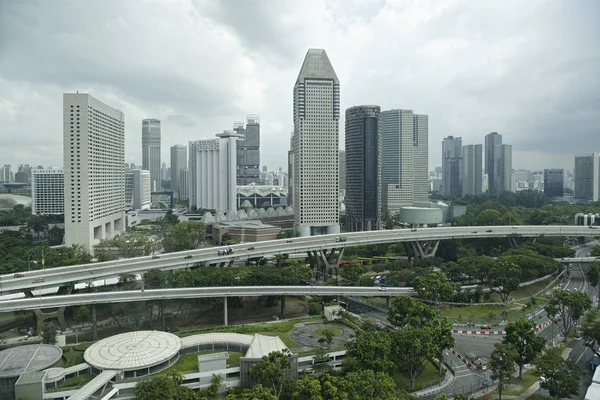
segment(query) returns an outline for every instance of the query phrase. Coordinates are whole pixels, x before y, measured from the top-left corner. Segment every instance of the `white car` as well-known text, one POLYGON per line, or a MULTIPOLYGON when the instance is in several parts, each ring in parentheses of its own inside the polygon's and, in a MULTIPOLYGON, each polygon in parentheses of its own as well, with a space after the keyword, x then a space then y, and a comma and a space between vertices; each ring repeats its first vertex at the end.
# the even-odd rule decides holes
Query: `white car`
POLYGON ((387 288, 385 286, 381 286, 377 289, 380 291, 387 291, 387 288))

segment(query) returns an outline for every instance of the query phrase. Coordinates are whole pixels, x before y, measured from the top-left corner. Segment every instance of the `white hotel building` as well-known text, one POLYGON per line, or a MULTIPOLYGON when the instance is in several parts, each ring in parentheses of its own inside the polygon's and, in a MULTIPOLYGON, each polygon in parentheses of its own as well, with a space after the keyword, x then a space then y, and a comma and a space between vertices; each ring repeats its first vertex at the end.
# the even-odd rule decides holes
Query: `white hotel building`
POLYGON ((125 173, 125 210, 134 210, 151 209, 151 171, 137 169, 125 173))
POLYGON ((237 140, 244 136, 232 131, 225 131, 213 139, 201 140, 189 142, 189 207, 212 209, 221 212, 237 211, 236 205, 237 191, 236 183, 237 163, 236 155, 237 147, 237 140))
POLYGON ((32 169, 32 184, 31 188, 32 200, 32 214, 48 215, 52 214, 57 215, 61 215, 65 213, 64 194, 64 169, 32 169))
POLYGON ((295 219, 295 228, 301 236, 323 233, 339 233, 339 127, 340 105, 340 83, 325 51, 321 49, 310 49, 306 55, 293 91, 294 132, 292 140, 292 159, 293 204, 295 219))
POLYGON ((67 246, 82 245, 89 251, 93 252, 93 246, 101 240, 123 231, 125 227, 125 215, 124 211, 125 197, 124 148, 124 113, 97 100, 89 94, 63 94, 63 143, 65 198, 65 242, 67 246))

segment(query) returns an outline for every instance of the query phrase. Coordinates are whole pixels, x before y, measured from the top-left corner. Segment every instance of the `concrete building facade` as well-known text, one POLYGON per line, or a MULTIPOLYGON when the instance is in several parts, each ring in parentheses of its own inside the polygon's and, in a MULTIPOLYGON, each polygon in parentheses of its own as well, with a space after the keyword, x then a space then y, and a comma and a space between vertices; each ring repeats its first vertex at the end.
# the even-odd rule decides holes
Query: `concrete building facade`
POLYGON ((150 209, 151 207, 150 171, 144 170, 137 169, 125 173, 125 206, 126 210, 135 210, 150 209))
POLYGON ((580 154, 575 156, 574 171, 574 198, 580 201, 599 201, 600 177, 600 164, 599 153, 588 153, 586 154, 580 154))
POLYGON ((189 168, 185 168, 180 170, 179 173, 179 196, 180 200, 185 201, 189 200, 189 189, 190 185, 189 168))
POLYGON ((414 193, 414 201, 417 202, 428 201, 429 195, 428 164, 428 115, 420 114, 414 114, 413 136, 414 156, 414 185, 413 189, 414 193))
POLYGON ((499 179, 498 175, 499 173, 500 155, 502 143, 502 136, 496 132, 492 132, 485 136, 485 172, 488 176, 488 193, 492 196, 497 196, 499 193, 499 179))
POLYGON ((65 200, 65 242, 67 246, 82 245, 91 253, 94 244, 115 234, 125 230, 124 140, 125 134, 123 113, 97 100, 90 94, 63 94, 63 140, 65 200))
POLYGON ((170 161, 171 165, 170 170, 171 189, 176 197, 176 198, 180 199, 182 198, 180 193, 182 184, 180 178, 181 170, 188 168, 187 155, 187 147, 184 145, 175 145, 170 148, 170 161))
POLYGON ((498 166, 497 171, 498 174, 496 179, 497 181, 497 191, 498 195, 506 191, 513 191, 512 166, 512 145, 502 144, 500 147, 500 157, 498 166))
POLYGON ((51 214, 56 215, 60 215, 65 213, 65 209, 64 196, 65 192, 64 177, 64 169, 33 169, 32 176, 32 214, 38 214, 47 215, 51 214))
POLYGON ((475 196, 480 195, 483 191, 483 152, 481 144, 473 144, 469 145, 463 146, 462 155, 462 196, 469 195, 475 196))
POLYGON ((157 119, 144 119, 142 122, 142 169, 150 171, 151 183, 151 191, 157 191, 161 189, 161 122, 157 119))
POLYGON ((346 151, 345 155, 346 167, 346 184, 345 199, 347 222, 347 227, 353 231, 377 230, 380 224, 381 214, 381 111, 379 106, 354 106, 346 110, 345 123, 345 139, 346 151))
POLYGON ((258 115, 248 115, 246 121, 246 125, 244 129, 243 122, 233 129, 242 136, 237 143, 237 170, 236 174, 237 180, 237 185, 247 185, 253 183, 260 184, 260 119, 258 115))
POLYGON ((453 136, 449 136, 443 139, 442 146, 442 194, 446 196, 451 196, 462 197, 462 138, 453 136))
POLYGON ((346 151, 344 150, 340 150, 339 153, 339 187, 340 191, 342 191, 346 189, 346 151))
POLYGON ((232 131, 227 131, 216 135, 217 139, 212 139, 189 142, 189 152, 190 188, 189 207, 211 209, 225 213, 236 210, 236 189, 237 175, 236 153, 237 141, 242 136, 232 131))
POLYGON ((294 124, 293 147, 293 204, 295 216, 295 229, 302 236, 321 233, 339 233, 339 128, 340 106, 340 85, 336 74, 324 49, 310 49, 307 53, 293 89, 293 106, 294 124))

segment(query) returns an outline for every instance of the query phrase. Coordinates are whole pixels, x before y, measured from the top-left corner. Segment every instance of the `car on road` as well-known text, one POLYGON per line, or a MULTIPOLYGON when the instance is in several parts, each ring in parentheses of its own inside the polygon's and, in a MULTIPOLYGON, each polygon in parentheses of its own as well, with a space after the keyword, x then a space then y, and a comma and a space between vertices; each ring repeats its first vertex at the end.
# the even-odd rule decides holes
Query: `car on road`
POLYGON ((255 250, 255 247, 251 247, 247 248, 248 251, 252 251, 255 250))
POLYGON ((481 324, 480 329, 492 329, 490 325, 482 325, 481 324))
POLYGON ((486 233, 491 233, 494 231, 492 230, 486 230, 486 233))
POLYGON ((385 286, 381 286, 377 289, 380 291, 387 291, 387 288, 385 286))
POLYGON ((599 229, 595 226, 589 226, 589 229, 599 229))
POLYGON ((416 232, 417 230, 417 228, 413 228, 412 227, 411 232, 416 232))
POLYGON ((515 230, 519 228, 514 226, 513 225, 512 229, 516 229, 515 230))
POLYGON ((159 255, 155 254, 153 254, 152 257, 152 259, 158 259, 161 257, 159 255))
POLYGON ((344 242, 348 239, 345 237, 336 237, 335 240, 337 242, 344 242))
POLYGON ((14 278, 21 278, 25 276, 24 274, 20 273, 16 273, 15 275, 14 273, 14 278))
POLYGON ((287 240, 286 243, 293 243, 293 240, 287 240))
POLYGON ((186 259, 191 259, 192 257, 192 255, 187 255, 183 258, 186 259))
POLYGON ((475 234, 479 233, 477 232, 479 231, 473 231, 470 233, 475 234))

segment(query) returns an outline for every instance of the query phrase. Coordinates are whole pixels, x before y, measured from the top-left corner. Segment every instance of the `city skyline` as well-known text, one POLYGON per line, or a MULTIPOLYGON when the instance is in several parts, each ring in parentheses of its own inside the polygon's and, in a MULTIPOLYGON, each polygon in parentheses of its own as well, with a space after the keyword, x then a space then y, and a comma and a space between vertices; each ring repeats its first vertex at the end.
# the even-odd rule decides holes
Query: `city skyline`
POLYGON ((287 0, 274 5, 208 5, 200 2, 163 5, 141 10, 129 3, 117 8, 104 4, 30 4, 10 1, 0 14, 0 24, 6 41, 0 90, 3 94, 0 118, 3 122, 3 138, 25 138, 33 144, 24 149, 14 139, 0 149, 0 163, 15 165, 24 163, 60 166, 61 126, 59 102, 62 93, 80 90, 122 110, 126 115, 126 161, 141 164, 141 119, 152 117, 162 120, 164 135, 161 158, 168 159, 170 146, 207 137, 230 126, 236 116, 251 113, 261 114, 263 154, 270 155, 269 168, 286 167, 286 151, 292 124, 290 88, 306 48, 315 47, 325 48, 333 59, 345 60, 336 67, 344 93, 340 107, 344 109, 357 104, 379 104, 384 110, 397 107, 421 110, 430 116, 430 169, 437 165, 443 138, 450 134, 462 137, 464 144, 477 143, 489 131, 499 131, 513 147, 513 167, 531 169, 572 168, 572 156, 583 151, 586 143, 594 140, 594 126, 600 125, 600 111, 594 106, 600 95, 600 83, 596 75, 599 50, 592 38, 600 35, 598 24, 593 24, 599 6, 596 2, 504 4, 482 7, 477 2, 461 1, 451 4, 406 3, 401 7, 393 3, 373 2, 344 7, 337 3, 304 3, 293 8, 287 0), (234 21, 266 20, 277 24, 262 24, 258 30, 234 21), (65 65, 66 52, 83 56, 65 65), (167 25, 159 37, 155 28, 158 23, 167 25), (111 23, 117 17, 125 23, 117 26, 111 23), (390 48, 388 37, 398 38, 390 48), (152 59, 153 63, 141 63, 140 59, 152 59), (457 19, 470 22, 458 25, 457 19))

